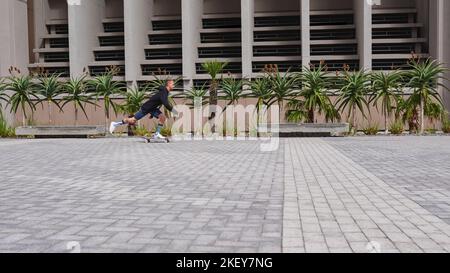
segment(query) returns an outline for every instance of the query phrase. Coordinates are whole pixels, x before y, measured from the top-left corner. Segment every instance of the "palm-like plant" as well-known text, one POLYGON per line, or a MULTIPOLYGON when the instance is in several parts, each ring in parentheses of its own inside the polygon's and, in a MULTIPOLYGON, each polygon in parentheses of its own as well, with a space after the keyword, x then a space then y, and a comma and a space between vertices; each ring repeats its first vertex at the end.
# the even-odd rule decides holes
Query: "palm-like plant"
POLYGON ((63 90, 63 86, 59 81, 60 74, 53 74, 49 75, 45 74, 39 78, 39 82, 37 85, 37 94, 41 96, 39 103, 44 104, 42 103, 47 102, 48 110, 48 118, 49 124, 52 124, 52 105, 56 105, 62 112, 62 108, 60 106, 60 102, 56 98, 57 96, 62 94, 63 90))
POLYGON ((366 71, 362 70, 351 72, 347 69, 345 69, 341 78, 342 86, 340 90, 340 94, 336 102, 337 108, 341 113, 344 109, 348 109, 348 119, 352 118, 352 126, 356 129, 356 119, 357 109, 360 111, 364 118, 366 118, 365 112, 365 108, 369 109, 369 103, 367 97, 369 93, 370 87, 370 80, 369 76, 366 71))
POLYGON ((195 107, 196 100, 200 99, 201 105, 203 106, 207 104, 208 104, 207 98, 207 94, 208 92, 204 85, 202 87, 198 87, 194 86, 190 89, 185 91, 184 95, 183 96, 185 101, 187 101, 187 105, 191 108, 195 107))
POLYGON ((98 102, 100 98, 103 100, 104 111, 105 115, 105 128, 106 128, 111 115, 111 107, 116 116, 119 109, 119 105, 114 101, 114 97, 122 92, 122 88, 121 84, 113 79, 117 73, 117 69, 114 67, 102 74, 94 78, 88 82, 89 87, 91 87, 96 97, 96 101, 98 102))
MULTIPOLYGON (((210 120, 214 119, 216 115, 216 108, 218 101, 218 96, 217 92, 218 86, 218 81, 217 76, 222 73, 225 68, 228 64, 229 63, 220 62, 216 60, 212 60, 214 61, 208 61, 204 63, 202 63, 202 69, 206 71, 209 75, 211 77, 211 81, 209 90, 210 94, 209 99, 209 103, 210 107, 212 107, 210 116, 210 120)), ((212 133, 215 133, 215 126, 212 126, 212 133)))
MULTIPOLYGON (((327 67, 322 63, 317 67, 304 67, 302 73, 296 75, 297 79, 301 84, 301 90, 297 95, 304 98, 303 104, 301 103, 307 112, 307 123, 315 123, 315 113, 317 110, 320 115, 325 112, 327 121, 339 118, 338 112, 336 110, 327 93, 327 90, 331 88, 330 82, 326 75, 327 73, 327 67)), ((291 102, 290 107, 297 109, 301 105, 297 102, 291 102)))
POLYGON ((220 85, 221 89, 223 93, 223 99, 224 99, 228 102, 227 105, 224 110, 225 111, 227 106, 232 105, 236 105, 238 102, 243 96, 244 89, 243 88, 244 84, 242 80, 238 79, 236 79, 230 76, 230 77, 223 80, 220 85))
POLYGON ((288 75, 289 71, 284 74, 280 73, 277 68, 274 72, 269 73, 269 84, 271 92, 271 97, 267 103, 268 108, 269 107, 277 103, 279 107, 279 114, 280 118, 283 111, 284 107, 284 102, 290 99, 295 96, 294 89, 295 83, 297 79, 288 75))
POLYGON ((417 59, 413 59, 409 64, 410 69, 407 73, 407 77, 409 80, 408 86, 413 89, 413 94, 419 98, 419 104, 420 134, 424 134, 424 125, 425 107, 431 100, 435 99, 438 103, 443 104, 437 88, 442 87, 448 90, 439 80, 445 80, 444 74, 447 70, 442 64, 430 58, 424 61, 421 61, 417 59))
POLYGON ((14 112, 16 115, 19 108, 19 106, 23 113, 22 125, 26 127, 26 121, 28 117, 27 112, 27 106, 30 110, 32 116, 36 109, 36 105, 33 101, 33 99, 39 100, 35 93, 35 85, 32 80, 31 76, 20 75, 20 71, 16 68, 10 68, 11 75, 8 79, 8 83, 6 88, 12 92, 12 94, 7 105, 11 105, 11 112, 14 112))
POLYGON ((399 71, 396 71, 387 73, 383 72, 378 72, 371 74, 372 88, 372 94, 370 100, 377 109, 380 101, 381 101, 381 108, 384 117, 385 133, 388 134, 388 117, 390 117, 394 109, 398 107, 397 103, 399 100, 399 98, 402 94, 402 85, 403 73, 399 71))
MULTIPOLYGON (((125 103, 118 106, 118 110, 129 117, 131 117, 140 110, 143 103, 147 96, 145 88, 141 88, 138 86, 134 86, 122 91, 122 94, 125 98, 125 103)), ((135 125, 128 125, 128 135, 130 136, 134 135, 135 125)), ((141 123, 138 121, 138 125, 141 123)))
POLYGON ((257 118, 257 126, 258 128, 261 120, 261 112, 263 108, 264 104, 266 106, 268 105, 268 101, 271 97, 272 91, 270 87, 270 80, 268 76, 263 76, 265 77, 258 78, 253 81, 249 84, 251 90, 250 91, 250 96, 256 98, 257 100, 256 106, 257 118))
POLYGON ((92 95, 88 95, 86 92, 88 88, 86 80, 86 75, 78 77, 72 77, 68 82, 64 84, 64 93, 67 94, 63 97, 64 102, 61 108, 64 108, 67 104, 71 103, 74 107, 74 118, 75 126, 78 125, 78 112, 80 108, 88 120, 89 120, 88 116, 85 109, 85 104, 89 104, 97 106, 92 100, 93 99, 92 95))

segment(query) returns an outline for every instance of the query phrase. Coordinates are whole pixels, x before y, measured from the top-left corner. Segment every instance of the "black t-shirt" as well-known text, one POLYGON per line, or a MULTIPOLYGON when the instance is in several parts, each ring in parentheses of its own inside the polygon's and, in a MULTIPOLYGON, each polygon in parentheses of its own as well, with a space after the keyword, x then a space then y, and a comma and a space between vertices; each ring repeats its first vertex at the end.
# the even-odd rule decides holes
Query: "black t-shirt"
POLYGON ((142 109, 144 112, 148 113, 155 110, 160 108, 163 104, 168 111, 172 111, 173 107, 170 103, 168 99, 169 92, 168 91, 165 86, 161 86, 160 88, 159 86, 158 92, 152 96, 150 98, 147 102, 143 104, 142 109))

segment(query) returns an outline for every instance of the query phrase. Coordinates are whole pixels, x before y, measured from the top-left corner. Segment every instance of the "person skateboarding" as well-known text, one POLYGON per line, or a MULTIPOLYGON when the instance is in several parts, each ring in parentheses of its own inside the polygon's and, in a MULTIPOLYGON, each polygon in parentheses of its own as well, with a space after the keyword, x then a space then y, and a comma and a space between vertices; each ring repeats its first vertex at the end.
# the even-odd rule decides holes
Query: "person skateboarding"
POLYGON ((174 81, 170 79, 166 81, 166 86, 160 86, 157 93, 150 97, 148 101, 143 104, 140 110, 133 117, 129 118, 125 118, 118 122, 112 122, 109 130, 111 134, 115 131, 117 127, 125 125, 135 125, 137 121, 142 119, 146 116, 150 114, 150 117, 158 120, 158 125, 157 125, 155 134, 152 137, 152 139, 158 140, 165 140, 166 138, 161 135, 161 131, 167 119, 167 118, 164 114, 160 109, 163 106, 176 117, 178 116, 178 113, 169 102, 169 93, 174 90, 174 81))

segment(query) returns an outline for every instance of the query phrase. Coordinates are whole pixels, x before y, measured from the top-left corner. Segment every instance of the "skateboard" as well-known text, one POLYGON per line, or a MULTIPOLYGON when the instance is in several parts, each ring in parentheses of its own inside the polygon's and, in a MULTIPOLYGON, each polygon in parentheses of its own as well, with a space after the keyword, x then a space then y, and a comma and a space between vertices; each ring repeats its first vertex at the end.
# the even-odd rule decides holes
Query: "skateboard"
POLYGON ((164 139, 156 139, 148 137, 143 137, 143 138, 146 144, 147 143, 170 143, 170 140, 168 138, 164 139))

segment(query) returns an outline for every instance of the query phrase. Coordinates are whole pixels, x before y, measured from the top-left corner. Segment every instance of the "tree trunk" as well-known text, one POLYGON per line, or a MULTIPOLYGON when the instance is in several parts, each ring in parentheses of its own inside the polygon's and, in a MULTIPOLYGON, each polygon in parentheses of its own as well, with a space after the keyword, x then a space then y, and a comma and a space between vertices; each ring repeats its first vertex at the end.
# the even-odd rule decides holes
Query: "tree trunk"
POLYGON ((312 123, 316 122, 314 120, 314 113, 315 115, 314 110, 315 109, 309 109, 308 112, 308 123, 312 123))
POLYGON ((355 133, 357 129, 356 122, 356 107, 354 104, 353 109, 353 119, 352 124, 353 122, 352 126, 354 127, 355 133))
POLYGON ((79 125, 78 124, 78 109, 76 105, 74 107, 75 112, 74 110, 75 122, 75 126, 79 125))
POLYGON ((384 121, 385 125, 385 134, 387 135, 389 132, 387 122, 388 124, 387 118, 388 114, 387 113, 387 109, 385 109, 384 121))
POLYGON ((48 111, 49 125, 52 125, 52 121, 51 117, 52 113, 52 108, 51 103, 52 102, 48 101, 48 111))
POLYGON ((211 127, 211 132, 212 134, 216 133, 215 123, 214 120, 216 116, 216 109, 218 101, 217 97, 217 93, 216 84, 215 80, 213 80, 211 85, 210 94, 210 107, 212 107, 212 110, 210 111, 210 115, 209 119, 211 127))
POLYGON ((421 98, 420 103, 420 134, 424 134, 424 102, 423 98, 421 98))

